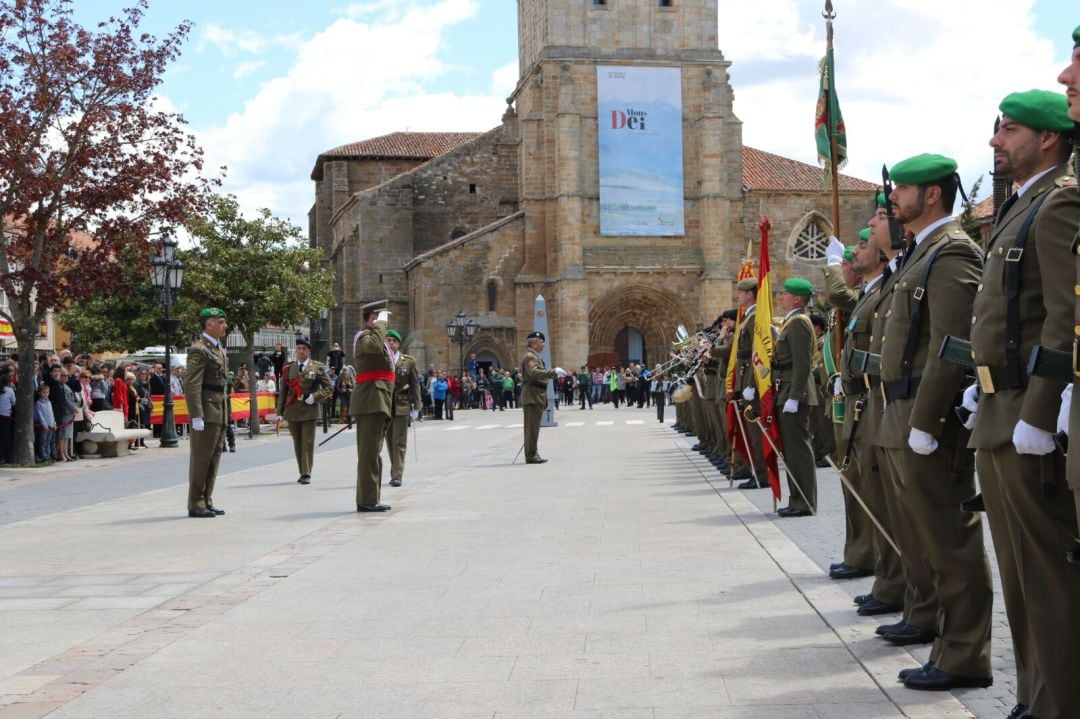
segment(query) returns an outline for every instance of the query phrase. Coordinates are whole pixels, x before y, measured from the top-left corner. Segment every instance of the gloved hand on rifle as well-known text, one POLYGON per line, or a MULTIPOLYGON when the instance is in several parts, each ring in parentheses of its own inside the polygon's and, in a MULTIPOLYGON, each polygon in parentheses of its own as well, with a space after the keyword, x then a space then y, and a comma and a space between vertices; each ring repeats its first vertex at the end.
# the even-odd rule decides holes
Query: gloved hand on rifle
POLYGON ((972 430, 975 425, 979 392, 979 387, 977 383, 970 386, 964 390, 962 398, 961 407, 969 413, 967 417, 963 422, 965 429, 972 430))
POLYGON ((842 264, 845 248, 843 244, 834 236, 830 236, 830 239, 825 251, 828 266, 839 266, 842 264))
POLYGON ((1073 385, 1069 383, 1061 393, 1061 403, 1057 419, 1057 431, 1067 435, 1069 430, 1069 417, 1071 409, 1071 398, 1073 385))
POLYGON ((1017 423, 1013 430, 1012 440, 1018 454, 1042 456, 1051 453, 1056 449, 1052 433, 1039 429, 1021 419, 1017 423))

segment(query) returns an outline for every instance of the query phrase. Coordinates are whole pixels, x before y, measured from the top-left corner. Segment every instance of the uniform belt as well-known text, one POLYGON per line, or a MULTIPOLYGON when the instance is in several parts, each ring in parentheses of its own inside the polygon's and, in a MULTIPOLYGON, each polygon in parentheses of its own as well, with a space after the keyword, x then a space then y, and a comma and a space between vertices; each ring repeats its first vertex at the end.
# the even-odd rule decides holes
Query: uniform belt
POLYGON ((202 389, 205 393, 207 391, 211 392, 224 393, 225 389, 224 386, 207 384, 202 384, 202 389))
POLYGON ((374 370, 360 373, 355 376, 354 382, 358 384, 367 382, 382 381, 395 382, 396 377, 394 372, 389 370, 374 370))
POLYGON ((1009 372, 1004 367, 981 365, 976 365, 976 375, 981 391, 986 394, 992 394, 998 391, 1012 389, 1023 389, 1027 383, 1023 371, 1009 372))
POLYGON ((899 399, 913 398, 921 381, 921 377, 911 377, 888 381, 882 383, 882 392, 884 397, 887 402, 899 399))

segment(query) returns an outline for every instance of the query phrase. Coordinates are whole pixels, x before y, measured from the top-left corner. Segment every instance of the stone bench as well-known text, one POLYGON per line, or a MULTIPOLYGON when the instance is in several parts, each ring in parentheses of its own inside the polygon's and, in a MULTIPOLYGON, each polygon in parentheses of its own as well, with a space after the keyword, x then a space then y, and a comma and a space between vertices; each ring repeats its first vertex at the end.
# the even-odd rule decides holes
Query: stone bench
POLYGON ((149 429, 127 429, 123 412, 116 410, 103 410, 94 414, 89 431, 81 431, 76 434, 76 444, 79 449, 79 454, 85 457, 114 457, 118 456, 120 446, 131 441, 150 437, 153 432, 149 429))

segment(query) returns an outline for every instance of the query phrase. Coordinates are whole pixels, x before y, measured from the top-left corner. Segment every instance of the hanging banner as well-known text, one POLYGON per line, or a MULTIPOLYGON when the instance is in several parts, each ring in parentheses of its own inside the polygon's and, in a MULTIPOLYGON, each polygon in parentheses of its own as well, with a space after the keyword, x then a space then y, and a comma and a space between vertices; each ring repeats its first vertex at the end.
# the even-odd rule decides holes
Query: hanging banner
MULTIPOLYGON (((237 420, 248 420, 250 411, 250 403, 248 393, 231 395, 232 419, 237 420)), ((270 392, 257 392, 257 400, 258 414, 261 421, 265 421, 266 416, 272 413, 275 409, 276 393, 270 392)), ((190 420, 185 395, 173 395, 174 405, 174 422, 178 424, 188 424, 190 420)), ((160 425, 163 421, 163 395, 151 395, 152 408, 151 413, 151 425, 160 425)))
POLYGON ((606 236, 682 236, 684 232, 684 202, 681 81, 681 69, 668 67, 629 67, 597 66, 600 220, 600 234, 606 236))

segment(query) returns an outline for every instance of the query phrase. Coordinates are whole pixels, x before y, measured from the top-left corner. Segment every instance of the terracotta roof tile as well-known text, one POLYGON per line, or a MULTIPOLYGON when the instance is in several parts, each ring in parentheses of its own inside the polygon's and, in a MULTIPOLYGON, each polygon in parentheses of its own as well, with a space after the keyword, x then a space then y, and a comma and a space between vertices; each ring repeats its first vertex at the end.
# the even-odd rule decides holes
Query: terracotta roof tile
POLYGON ((993 197, 989 196, 982 201, 976 204, 973 209, 973 215, 975 219, 982 220, 992 220, 994 216, 993 197))
MULTIPOLYGON (((749 147, 743 146, 743 185, 750 190, 777 190, 819 192, 825 189, 823 183, 824 172, 822 168, 749 147)), ((846 175, 839 174, 839 191, 870 192, 881 189, 876 184, 846 175)))
POLYGON ((321 153, 320 157, 349 158, 398 158, 426 160, 445 154, 458 147, 481 136, 484 133, 472 132, 395 132, 389 134, 344 145, 321 153))

